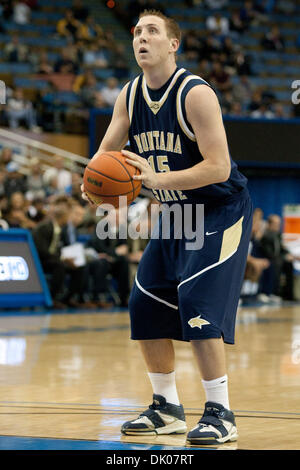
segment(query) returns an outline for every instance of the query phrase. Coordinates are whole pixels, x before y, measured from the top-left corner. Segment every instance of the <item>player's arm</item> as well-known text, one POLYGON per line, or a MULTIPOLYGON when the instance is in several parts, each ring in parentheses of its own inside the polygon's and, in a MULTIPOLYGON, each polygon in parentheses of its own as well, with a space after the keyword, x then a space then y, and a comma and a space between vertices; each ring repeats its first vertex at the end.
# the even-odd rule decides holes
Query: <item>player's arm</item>
POLYGON ((140 160, 132 154, 129 158, 133 160, 132 164, 139 166, 143 175, 134 177, 136 179, 142 179, 145 185, 154 189, 172 189, 184 190, 193 189, 225 181, 229 178, 231 167, 227 141, 220 108, 218 100, 211 87, 200 85, 192 88, 188 93, 186 99, 186 115, 195 135, 199 150, 203 156, 203 160, 190 168, 182 170, 160 173, 152 173, 145 165, 145 161, 140 160))
POLYGON ((93 157, 94 159, 98 155, 106 151, 120 151, 124 147, 128 140, 128 133, 130 124, 129 119, 128 113, 126 105, 126 96, 128 85, 127 83, 121 91, 117 99, 115 104, 111 121, 96 153, 93 157))
MULTIPOLYGON (((128 140, 128 133, 130 124, 126 104, 126 95, 128 84, 126 84, 121 91, 115 103, 112 118, 110 123, 98 149, 96 153, 92 158, 91 161, 101 154, 107 151, 120 151, 124 147, 128 140)), ((84 190, 84 184, 81 185, 82 196, 84 200, 89 201, 92 205, 93 203, 88 197, 84 190)))

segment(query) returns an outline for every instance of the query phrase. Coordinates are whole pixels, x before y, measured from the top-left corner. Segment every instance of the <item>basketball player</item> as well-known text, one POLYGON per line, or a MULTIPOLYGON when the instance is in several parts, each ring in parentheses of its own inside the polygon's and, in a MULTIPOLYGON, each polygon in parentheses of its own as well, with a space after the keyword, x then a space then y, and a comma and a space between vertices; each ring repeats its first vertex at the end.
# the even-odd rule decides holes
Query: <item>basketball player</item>
MULTIPOLYGON (((164 204, 190 204, 195 208, 197 204, 204 204, 204 244, 200 250, 187 250, 185 236, 178 240, 174 235, 175 227, 171 227, 173 239, 151 238, 141 260, 130 298, 131 338, 139 341, 153 389, 153 403, 137 418, 123 424, 121 433, 133 435, 185 433, 187 429, 183 407, 179 400, 175 381, 173 340, 190 341, 198 365, 206 397, 204 413, 197 425, 187 434, 187 441, 192 444, 215 444, 238 439, 234 413, 230 409, 224 347, 224 342, 234 344, 235 318, 245 267, 251 229, 252 206, 246 186, 246 180, 230 157, 217 96, 206 81, 177 66, 175 56, 180 44, 180 30, 175 21, 166 17, 159 12, 152 10, 142 13, 134 30, 133 45, 135 57, 143 72, 123 88, 116 102, 111 122, 96 155, 106 151, 123 149, 129 138, 131 151, 122 150, 129 163, 140 169, 141 175, 134 178, 142 180, 144 186, 151 188, 156 198, 164 204)), ((190 220, 191 226, 195 226, 195 220, 190 220)), ((161 214, 159 224, 164 219, 161 214)))

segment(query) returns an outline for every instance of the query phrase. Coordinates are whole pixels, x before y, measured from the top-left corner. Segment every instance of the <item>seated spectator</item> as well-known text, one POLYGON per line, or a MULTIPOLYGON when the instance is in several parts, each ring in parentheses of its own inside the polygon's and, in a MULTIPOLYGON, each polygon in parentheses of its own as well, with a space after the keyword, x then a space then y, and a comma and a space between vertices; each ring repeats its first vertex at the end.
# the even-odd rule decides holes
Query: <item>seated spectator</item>
POLYGON ((267 50, 272 50, 280 52, 285 50, 285 43, 283 37, 280 32, 278 26, 273 26, 270 31, 265 34, 261 42, 261 45, 267 50))
POLYGON ((233 93, 234 99, 238 101, 243 105, 247 107, 250 103, 254 92, 255 87, 247 75, 241 75, 239 79, 239 81, 233 88, 233 93))
POLYGON ((217 60, 218 56, 220 52, 220 42, 215 38, 213 34, 208 34, 204 39, 202 42, 200 55, 201 59, 205 59, 209 61, 212 61, 217 60))
POLYGON ((102 88, 101 93, 101 95, 104 101, 106 107, 113 107, 116 101, 116 100, 120 93, 121 89, 119 85, 118 81, 115 77, 111 77, 106 80, 106 85, 102 88))
POLYGON ((22 25, 27 24, 30 22, 31 14, 31 10, 29 6, 23 1, 15 0, 13 3, 13 21, 18 24, 22 25))
POLYGON ((253 92, 248 108, 248 112, 252 112, 260 108, 260 107, 263 103, 262 91, 260 89, 256 88, 253 92))
POLYGON ((31 201, 37 198, 44 198, 46 194, 44 186, 43 176, 41 164, 37 158, 33 158, 29 163, 29 167, 30 171, 29 175, 27 177, 27 182, 28 190, 26 193, 26 198, 31 201))
POLYGON ((228 113, 229 116, 238 117, 244 117, 245 115, 245 113, 240 102, 236 101, 233 101, 229 110, 228 113))
POLYGON ((80 28, 81 28, 81 22, 76 19, 72 10, 71 9, 67 9, 65 13, 65 17, 59 20, 57 24, 57 31, 59 35, 66 38, 70 40, 70 42, 76 42, 80 28))
POLYGON ((196 74, 198 75, 205 80, 208 82, 211 71, 211 64, 208 60, 203 58, 199 61, 196 74))
POLYGON ((91 43, 83 53, 83 63, 85 66, 97 68, 104 68, 108 67, 109 61, 108 63, 108 58, 106 48, 105 49, 106 42, 100 39, 99 41, 91 43))
POLYGON ((46 206, 46 202, 44 198, 41 198, 37 197, 31 201, 29 206, 28 209, 28 217, 37 224, 38 223, 46 219, 47 213, 45 208, 46 206))
POLYGON ((250 116, 253 118, 260 118, 273 119, 275 116, 272 110, 264 103, 262 103, 258 108, 250 113, 250 116))
POLYGON ((4 187, 5 193, 8 198, 14 193, 17 192, 25 193, 27 189, 27 184, 26 179, 24 175, 20 173, 20 166, 16 162, 12 161, 6 167, 6 176, 4 182, 4 187))
POLYGON ((60 239, 62 227, 68 222, 70 211, 70 206, 67 199, 55 199, 51 205, 51 210, 48 218, 37 225, 32 232, 34 241, 44 272, 51 276, 49 283, 50 292, 52 296, 54 308, 66 308, 66 305, 62 301, 65 291, 66 271, 67 263, 62 262, 60 258, 60 239))
POLYGON ((209 31, 215 33, 213 34, 224 36, 228 34, 229 30, 229 21, 226 17, 221 15, 222 14, 218 12, 218 13, 208 17, 206 21, 206 26, 208 30, 209 31))
POLYGON ((27 211, 28 207, 28 202, 25 198, 22 192, 15 192, 11 194, 11 195, 8 201, 7 211, 4 217, 3 217, 8 223, 11 228, 21 228, 30 230, 34 228, 36 224, 28 215, 27 211))
POLYGON ((186 61, 187 60, 192 60, 198 61, 199 59, 201 48, 201 42, 196 31, 192 30, 190 30, 184 35, 182 43, 182 52, 184 53, 186 61))
POLYGON ((78 65, 74 59, 72 49, 68 48, 63 48, 61 52, 61 56, 56 62, 54 66, 54 71, 55 73, 68 74, 76 74, 78 70, 78 65))
POLYGON ((81 40, 86 42, 90 42, 103 38, 103 30, 100 25, 97 24, 93 16, 88 16, 84 23, 82 23, 78 31, 77 38, 79 40, 81 40))
POLYGON ((3 51, 5 60, 9 62, 24 62, 27 60, 28 56, 28 47, 20 43, 19 37, 16 35, 12 35, 11 40, 11 42, 7 43, 4 47, 3 51))
POLYGON ((43 176, 44 182, 47 186, 52 178, 56 179, 58 191, 63 195, 71 184, 72 178, 70 170, 65 169, 65 163, 62 157, 58 155, 53 155, 53 166, 46 170, 43 176))
POLYGON ((243 34, 247 29, 247 23, 241 19, 240 11, 238 9, 234 9, 231 13, 231 15, 229 21, 229 29, 230 33, 232 33, 243 34))
POLYGON ((41 52, 38 58, 38 61, 36 65, 36 73, 39 74, 46 74, 44 75, 50 74, 54 72, 54 68, 52 64, 49 62, 48 55, 46 51, 42 51, 44 52, 41 52))
MULTIPOLYGON (((67 262, 64 260, 66 267, 66 271, 71 278, 67 291, 62 300, 68 306, 86 308, 100 306, 95 303, 92 303, 86 300, 85 295, 88 291, 88 266, 86 263, 81 266, 76 266, 74 259, 69 258, 67 262)), ((73 244, 77 243, 78 233, 78 228, 83 222, 85 211, 83 207, 78 202, 71 200, 70 204, 71 204, 67 223, 62 227, 60 237, 61 247, 73 245, 73 244)))
POLYGON ((125 45, 122 43, 117 43, 112 47, 111 54, 110 65, 114 72, 114 76, 118 79, 121 80, 129 77, 130 73, 130 68, 128 62, 125 45))
POLYGON ((85 72, 78 75, 76 77, 73 84, 73 91, 76 93, 80 93, 83 89, 91 87, 93 90, 94 86, 98 91, 100 89, 100 85, 98 83, 95 75, 92 69, 86 69, 85 72))
POLYGON ((1 152, 0 159, 0 169, 1 169, 5 170, 6 166, 12 161, 13 157, 13 153, 11 148, 7 147, 3 147, 1 152))
POLYGON ((240 10, 240 18, 241 20, 248 28, 253 25, 257 25, 263 22, 267 21, 267 16, 263 14, 256 8, 255 3, 251 0, 246 0, 243 6, 240 10))
POLYGON ((213 86, 219 91, 223 92, 232 89, 232 84, 230 79, 230 75, 224 70, 220 61, 214 61, 212 65, 212 70, 210 76, 210 82, 212 86, 213 86))
POLYGON ((260 292, 265 296, 261 296, 261 300, 277 300, 281 297, 287 300, 294 300, 294 285, 293 264, 294 258, 284 246, 282 241, 281 226, 281 218, 277 215, 273 214, 268 217, 266 228, 260 242, 260 248, 263 255, 270 261, 270 267, 264 271, 262 278, 260 292), (280 279, 284 276, 285 280, 283 287, 280 286, 280 279))
POLYGON ((99 290, 106 278, 107 274, 111 274, 116 279, 118 286, 118 294, 120 298, 120 307, 128 307, 129 283, 129 264, 127 240, 118 239, 118 232, 117 228, 119 224, 118 218, 121 216, 117 210, 116 227, 113 227, 113 222, 110 227, 111 233, 107 238, 103 240, 98 237, 96 233, 92 235, 91 239, 87 243, 87 247, 93 248, 98 254, 98 259, 89 264, 91 277, 94 281, 93 294, 96 299, 99 294, 99 290))
POLYGON ((12 97, 7 100, 7 105, 5 111, 8 121, 10 129, 17 129, 20 125, 20 121, 24 120, 26 125, 30 130, 34 132, 38 132, 39 130, 36 119, 36 112, 32 105, 30 101, 24 98, 23 90, 21 88, 17 88, 14 93, 12 97))

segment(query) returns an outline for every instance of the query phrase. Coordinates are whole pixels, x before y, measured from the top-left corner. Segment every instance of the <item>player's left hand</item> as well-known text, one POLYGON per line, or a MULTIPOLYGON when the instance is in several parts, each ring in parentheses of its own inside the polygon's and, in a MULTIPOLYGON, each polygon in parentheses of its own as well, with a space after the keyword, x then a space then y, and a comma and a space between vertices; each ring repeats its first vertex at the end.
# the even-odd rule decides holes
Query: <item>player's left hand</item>
POLYGON ((133 176, 133 180, 141 180, 144 186, 148 188, 155 189, 158 187, 159 174, 154 172, 146 159, 132 152, 126 150, 122 150, 122 154, 126 157, 126 161, 130 164, 136 167, 140 170, 141 174, 133 176))

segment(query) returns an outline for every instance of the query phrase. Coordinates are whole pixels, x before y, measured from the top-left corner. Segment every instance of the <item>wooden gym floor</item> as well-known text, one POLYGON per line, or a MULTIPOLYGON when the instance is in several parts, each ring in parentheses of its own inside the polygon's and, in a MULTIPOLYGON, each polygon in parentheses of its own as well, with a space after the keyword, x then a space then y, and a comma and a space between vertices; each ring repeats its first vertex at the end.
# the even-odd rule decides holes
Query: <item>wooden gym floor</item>
MULTIPOLYGON (((119 428, 123 422, 136 416, 151 403, 152 393, 137 343, 130 340, 128 312, 113 309, 109 311, 64 312, 0 313, 0 449, 155 449, 186 448, 185 435, 149 437, 122 437, 119 428)), ((235 414, 239 433, 239 442, 222 445, 221 449, 248 449, 252 450, 285 449, 300 449, 300 303, 291 305, 260 307, 241 307, 238 313, 235 346, 226 346, 230 392, 230 405, 235 414)), ((181 400, 185 407, 188 427, 193 427, 201 416, 204 402, 204 394, 189 344, 176 342, 177 385, 181 400)))

